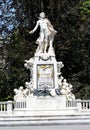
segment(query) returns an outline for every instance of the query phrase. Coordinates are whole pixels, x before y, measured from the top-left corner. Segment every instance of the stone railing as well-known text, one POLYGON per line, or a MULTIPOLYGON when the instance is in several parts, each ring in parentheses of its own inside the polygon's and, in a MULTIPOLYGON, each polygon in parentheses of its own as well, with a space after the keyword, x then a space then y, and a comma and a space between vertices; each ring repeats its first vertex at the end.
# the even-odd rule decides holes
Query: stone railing
POLYGON ((76 100, 78 109, 81 111, 90 111, 90 100, 76 100))
POLYGON ((82 100, 78 99, 74 101, 66 101, 66 108, 70 108, 77 107, 78 110, 81 111, 90 111, 90 100, 82 100))
POLYGON ((2 112, 3 110, 3 112, 7 111, 7 102, 0 102, 0 111, 2 112))
POLYGON ((8 101, 6 102, 0 102, 0 113, 7 113, 5 112, 9 113, 13 111, 13 102, 12 101, 8 101))
POLYGON ((23 102, 14 102, 14 109, 26 109, 26 101, 21 101, 23 102))
MULTIPOLYGON (((0 102, 0 115, 2 113, 3 114, 7 114, 14 113, 14 110, 26 110, 27 106, 26 105, 26 101, 18 102, 10 101, 6 101, 8 102, 0 102)), ((90 100, 78 100, 80 99, 73 101, 66 101, 66 109, 69 108, 67 109, 71 109, 75 108, 80 112, 88 112, 89 111, 90 113, 90 100)))
POLYGON ((81 100, 81 105, 82 109, 90 109, 90 100, 83 100, 82 102, 81 100))
POLYGON ((70 108, 77 107, 77 102, 75 101, 66 101, 66 108, 70 108))

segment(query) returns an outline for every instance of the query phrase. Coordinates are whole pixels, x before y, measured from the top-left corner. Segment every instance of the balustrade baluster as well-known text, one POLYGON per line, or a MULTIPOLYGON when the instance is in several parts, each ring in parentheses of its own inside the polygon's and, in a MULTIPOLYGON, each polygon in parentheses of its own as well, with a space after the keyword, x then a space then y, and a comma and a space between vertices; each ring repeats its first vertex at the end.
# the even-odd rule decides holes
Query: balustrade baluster
POLYGON ((6 111, 6 104, 4 102, 3 107, 3 111, 6 111))

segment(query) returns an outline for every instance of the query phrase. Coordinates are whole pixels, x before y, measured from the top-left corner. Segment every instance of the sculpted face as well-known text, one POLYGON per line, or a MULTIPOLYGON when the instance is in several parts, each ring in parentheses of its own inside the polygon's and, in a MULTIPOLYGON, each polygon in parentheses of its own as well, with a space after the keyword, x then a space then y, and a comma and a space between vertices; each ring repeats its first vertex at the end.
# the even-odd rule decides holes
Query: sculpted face
POLYGON ((45 18, 45 13, 43 12, 40 13, 40 18, 45 18))

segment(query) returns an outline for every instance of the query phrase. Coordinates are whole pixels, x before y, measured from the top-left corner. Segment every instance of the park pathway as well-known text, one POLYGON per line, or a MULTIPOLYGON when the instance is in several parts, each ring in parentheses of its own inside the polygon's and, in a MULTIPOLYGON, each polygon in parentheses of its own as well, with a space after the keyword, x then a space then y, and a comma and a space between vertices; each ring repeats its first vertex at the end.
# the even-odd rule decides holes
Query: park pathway
POLYGON ((90 125, 89 124, 87 125, 53 125, 39 126, 15 126, 9 127, 11 126, 4 127, 0 127, 0 130, 90 130, 90 125))

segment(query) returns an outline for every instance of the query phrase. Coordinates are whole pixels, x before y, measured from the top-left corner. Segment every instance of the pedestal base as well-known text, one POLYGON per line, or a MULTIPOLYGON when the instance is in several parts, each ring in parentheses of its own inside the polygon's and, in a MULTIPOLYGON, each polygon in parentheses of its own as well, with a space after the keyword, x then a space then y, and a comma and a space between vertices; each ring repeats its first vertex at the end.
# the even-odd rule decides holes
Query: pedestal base
POLYGON ((35 110, 33 111, 38 111, 43 110, 41 111, 46 111, 51 110, 49 111, 55 110, 56 111, 61 110, 66 108, 66 96, 64 95, 62 95, 54 97, 49 96, 43 97, 45 96, 36 97, 38 96, 31 96, 33 95, 27 97, 27 109, 32 111, 35 110))
POLYGON ((29 95, 26 100, 26 108, 22 109, 15 109, 14 113, 15 112, 17 114, 21 115, 25 114, 23 115, 36 116, 40 116, 38 117, 43 116, 43 117, 46 116, 51 116, 66 115, 73 114, 74 112, 74 115, 77 111, 77 108, 75 107, 68 108, 66 105, 66 96, 64 95, 59 95, 58 97, 58 95, 54 97, 48 96, 42 96, 36 97, 38 96, 29 95))

